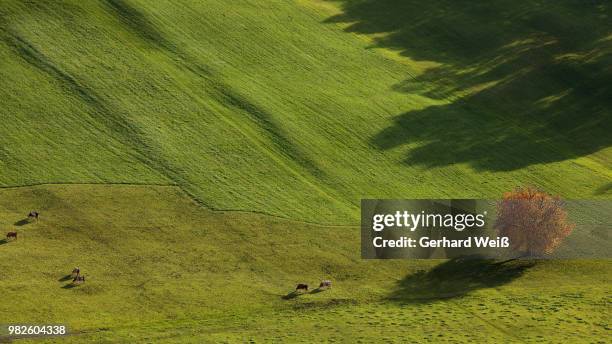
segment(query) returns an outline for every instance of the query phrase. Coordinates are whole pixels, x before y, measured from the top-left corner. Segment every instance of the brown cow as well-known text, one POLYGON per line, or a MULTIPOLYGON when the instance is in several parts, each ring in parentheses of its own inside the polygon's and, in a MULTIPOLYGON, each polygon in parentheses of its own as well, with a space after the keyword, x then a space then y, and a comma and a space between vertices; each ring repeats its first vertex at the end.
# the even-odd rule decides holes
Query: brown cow
POLYGON ((76 284, 84 283, 85 281, 85 276, 83 275, 79 276, 76 276, 73 280, 72 282, 76 284))
POLYGON ((297 285, 296 290, 297 291, 308 291, 308 286, 307 284, 303 284, 301 283, 297 285))
POLYGON ((72 271, 72 275, 79 276, 80 274, 80 269, 77 267, 75 267, 72 271))
POLYGON ((319 289, 324 289, 331 288, 332 286, 332 282, 329 280, 324 280, 320 282, 319 289))
POLYGON ((38 220, 39 216, 39 213, 36 211, 30 211, 30 213, 28 215, 29 220, 30 218, 34 218, 34 219, 38 220))
POLYGON ((17 239, 17 232, 8 232, 6 236, 7 240, 11 238, 17 239))

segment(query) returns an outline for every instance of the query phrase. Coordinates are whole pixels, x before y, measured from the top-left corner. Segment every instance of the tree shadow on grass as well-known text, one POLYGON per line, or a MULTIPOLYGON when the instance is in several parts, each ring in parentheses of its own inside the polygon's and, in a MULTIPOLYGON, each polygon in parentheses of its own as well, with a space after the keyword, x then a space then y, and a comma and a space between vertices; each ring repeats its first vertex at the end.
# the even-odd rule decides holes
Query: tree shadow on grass
POLYGON ((429 67, 416 77, 409 76, 394 87, 399 91, 444 100, 445 104, 399 114, 390 127, 371 138, 372 144, 381 151, 408 144, 418 144, 417 148, 409 150, 405 162, 429 167, 468 163, 478 170, 495 171, 509 171, 532 165, 566 160, 591 154, 612 145, 612 68, 611 5, 604 1, 543 0, 478 2, 458 0, 434 0, 426 2, 414 0, 341 0, 343 13, 330 18, 326 22, 347 23, 346 31, 374 35, 374 45, 395 50, 414 61, 426 62, 429 67))
POLYGON ((520 277, 526 270, 535 265, 534 261, 516 260, 502 262, 476 257, 463 257, 452 259, 438 265, 429 271, 422 271, 409 275, 399 282, 396 289, 387 299, 401 303, 425 303, 454 298, 463 296, 475 290, 500 286, 508 283, 520 277))
POLYGON ((26 219, 22 219, 14 223, 15 226, 22 226, 26 225, 30 223, 29 220, 30 219, 24 218, 26 219))

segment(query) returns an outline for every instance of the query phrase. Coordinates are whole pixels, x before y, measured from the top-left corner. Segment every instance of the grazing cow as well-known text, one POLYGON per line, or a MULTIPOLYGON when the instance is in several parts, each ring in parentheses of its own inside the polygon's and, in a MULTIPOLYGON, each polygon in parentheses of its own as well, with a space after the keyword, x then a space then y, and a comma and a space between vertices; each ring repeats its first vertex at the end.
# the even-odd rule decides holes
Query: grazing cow
POLYGON ((28 217, 29 219, 33 218, 37 220, 38 220, 39 216, 39 213, 36 211, 30 211, 29 215, 28 213, 28 217))
POLYGON ((72 275, 79 276, 80 274, 80 269, 77 267, 75 267, 72 271, 72 275))
POLYGON ((7 240, 11 238, 17 239, 17 232, 8 232, 6 236, 7 240))
POLYGON ((324 289, 331 288, 332 286, 332 282, 329 280, 324 280, 320 282, 319 289, 324 289))
POLYGON ((308 291, 308 286, 307 284, 303 284, 301 283, 297 285, 296 290, 297 291, 308 291))
POLYGON ((77 276, 73 279, 73 283, 80 284, 80 283, 84 283, 85 281, 85 276, 83 275, 81 276, 77 276))

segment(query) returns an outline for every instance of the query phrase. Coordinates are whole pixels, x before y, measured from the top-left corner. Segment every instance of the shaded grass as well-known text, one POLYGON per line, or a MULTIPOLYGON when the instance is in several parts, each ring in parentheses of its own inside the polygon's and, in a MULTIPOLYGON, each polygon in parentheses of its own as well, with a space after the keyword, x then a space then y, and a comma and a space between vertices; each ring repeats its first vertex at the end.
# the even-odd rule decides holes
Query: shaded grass
POLYGON ((608 194, 612 192, 612 182, 609 183, 604 185, 603 185, 597 189, 596 193, 600 195, 608 194))
POLYGON ((293 291, 287 294, 282 296, 282 299, 286 300, 290 300, 295 298, 301 295, 302 294, 295 291, 293 291))
POLYGON ((19 220, 14 223, 15 226, 23 226, 29 224, 30 222, 28 218, 24 218, 24 219, 19 220))
MULTIPOLYGON (((573 1, 529 1, 519 4, 509 1, 495 1, 477 4, 442 0, 430 2, 386 0, 380 1, 341 1, 344 12, 331 18, 327 22, 349 23, 345 30, 374 36, 374 45, 395 50, 413 61, 431 61, 433 66, 417 77, 409 74, 395 87, 398 91, 423 94, 428 97, 444 100, 448 103, 398 114, 393 124, 372 138, 372 143, 380 149, 386 150, 411 143, 420 144, 408 152, 404 163, 436 167, 466 162, 480 171, 510 171, 534 165, 569 160, 599 152, 611 146, 612 104, 609 97, 612 75, 608 67, 612 56, 611 26, 608 19, 612 13, 609 4, 597 1, 584 3, 573 1)), ((596 158, 604 165, 609 163, 609 156, 605 153, 596 158)))
POLYGON ((436 266, 428 271, 422 270, 407 276, 400 281, 395 291, 389 296, 390 300, 402 303, 409 303, 432 302, 463 296, 478 289, 498 287, 511 282, 525 273, 530 268, 537 263, 523 261, 501 262, 475 257, 461 257, 451 259, 436 266))

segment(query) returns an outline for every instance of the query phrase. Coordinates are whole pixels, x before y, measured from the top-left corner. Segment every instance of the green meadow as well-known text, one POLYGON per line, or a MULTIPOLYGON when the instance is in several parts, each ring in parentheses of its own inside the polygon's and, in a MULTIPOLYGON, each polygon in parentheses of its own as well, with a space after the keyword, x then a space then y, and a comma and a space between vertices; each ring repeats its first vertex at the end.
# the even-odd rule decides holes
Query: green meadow
POLYGON ((604 1, 492 1, 479 4, 463 1, 323 0, 93 1, 1 1, 0 14, 0 229, 19 232, 17 241, 0 241, 0 323, 66 323, 72 335, 48 340, 62 342, 475 342, 606 342, 610 332, 611 272, 609 260, 518 261, 502 264, 486 261, 363 261, 359 255, 359 206, 361 198, 496 198, 518 186, 531 185, 569 199, 612 199, 612 30, 610 5, 604 1), (290 293, 298 282, 316 285, 323 279, 332 279, 333 289, 300 295, 290 293), (77 265, 89 279, 73 289, 64 277, 77 265), (42 212, 39 222, 22 222, 32 208, 42 212))
POLYGON ((609 87, 610 43, 607 5, 573 8, 570 1, 514 6, 509 2, 471 7, 438 0, 425 7, 407 1, 351 1, 336 3, 313 1, 218 1, 174 3, 114 0, 105 2, 5 1, 1 9, 2 113, 2 185, 12 186, 44 182, 75 182, 177 184, 210 208, 257 211, 308 221, 338 224, 356 222, 360 198, 496 197, 518 185, 531 184, 567 197, 606 197, 610 190, 610 124, 609 87))
POLYGON ((359 250, 359 229, 354 227, 326 227, 250 213, 211 211, 203 208, 178 188, 116 185, 53 185, 0 190, 0 215, 4 227, 17 230, 20 236, 16 241, 0 241, 3 298, 0 309, 2 323, 61 323, 68 326, 70 336, 48 339, 49 342, 286 342, 415 342, 419 341, 480 342, 597 341, 609 332, 610 278, 609 261, 517 261, 500 265, 488 261, 392 260, 361 260, 359 250), (333 288, 298 295, 292 292, 295 284, 304 282, 314 285, 326 277, 333 280, 333 288), (84 284, 72 287, 68 275, 76 264, 87 278, 84 284), (39 208, 44 217, 37 222, 25 223, 22 209, 39 208))

